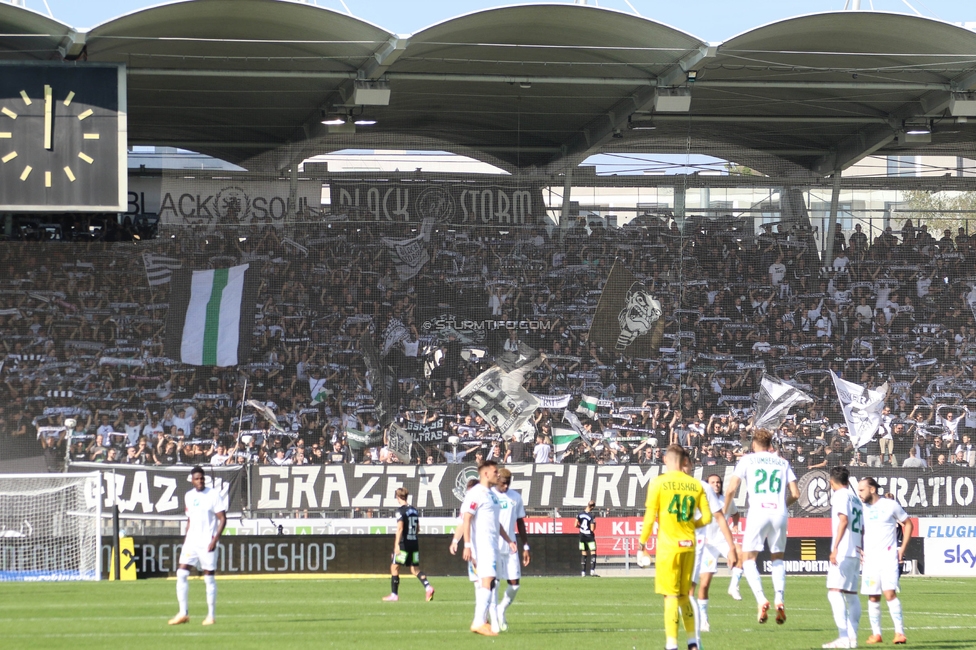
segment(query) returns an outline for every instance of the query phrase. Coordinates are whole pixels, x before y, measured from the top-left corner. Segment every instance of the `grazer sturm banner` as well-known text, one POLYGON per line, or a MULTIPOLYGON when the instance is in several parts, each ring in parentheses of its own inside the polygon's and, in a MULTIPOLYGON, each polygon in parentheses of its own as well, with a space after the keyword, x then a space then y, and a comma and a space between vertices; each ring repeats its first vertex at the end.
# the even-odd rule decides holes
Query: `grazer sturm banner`
MULTIPOLYGON (((202 177, 190 179, 184 178, 185 174, 182 169, 178 175, 164 174, 160 186, 157 212, 161 223, 167 225, 246 225, 269 224, 279 227, 283 225, 289 213, 290 182, 216 179, 202 177)), ((319 181, 304 181, 297 184, 296 211, 302 211, 309 207, 317 210, 321 208, 322 185, 319 181)), ((144 211, 152 212, 152 196, 143 195, 144 211)))
MULTIPOLYGON (((928 470, 897 468, 850 467, 850 483, 856 487, 857 482, 864 477, 874 477, 884 493, 891 493, 908 514, 914 517, 976 516, 976 484, 972 470, 960 467, 950 467, 928 470)), ((799 510, 798 516, 830 516, 830 490, 827 471, 823 469, 805 470, 796 469, 800 498, 796 506, 799 510)))
POLYGON ((419 222, 425 219, 432 219, 439 223, 450 224, 533 225, 539 223, 546 214, 541 185, 528 185, 519 183, 445 182, 419 179, 416 181, 329 182, 332 212, 366 215, 376 221, 387 222, 419 222))
MULTIPOLYGON (((253 508, 259 511, 291 509, 392 508, 397 506, 395 490, 404 486, 410 491, 413 505, 419 508, 458 508, 464 497, 467 479, 477 475, 474 465, 452 465, 337 465, 292 467, 260 466, 251 468, 253 508)), ((519 491, 527 508, 547 508, 582 509, 592 498, 598 507, 643 508, 648 483, 660 473, 661 466, 618 465, 614 466, 539 464, 514 464, 505 466, 513 473, 512 489, 519 491)), ((733 468, 720 468, 730 475, 733 468)))
MULTIPOLYGON (((190 466, 147 467, 130 465, 107 465, 103 463, 72 463, 68 470, 72 472, 88 472, 97 471, 101 473, 101 492, 103 511, 107 511, 118 504, 122 516, 136 517, 143 515, 182 517, 185 513, 184 495, 191 489, 190 466)), ((205 468, 207 485, 219 490, 228 505, 228 515, 239 514, 243 511, 245 494, 244 486, 245 472, 243 467, 209 467, 205 468)))

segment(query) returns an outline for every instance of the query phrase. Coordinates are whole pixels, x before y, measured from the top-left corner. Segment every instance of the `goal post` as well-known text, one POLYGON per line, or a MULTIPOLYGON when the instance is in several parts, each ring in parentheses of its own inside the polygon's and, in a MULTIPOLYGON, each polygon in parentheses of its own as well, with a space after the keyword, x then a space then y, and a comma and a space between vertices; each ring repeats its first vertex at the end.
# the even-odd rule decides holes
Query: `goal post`
POLYGON ((0 581, 46 581, 99 580, 101 576, 101 486, 100 473, 87 474, 0 474, 0 581))

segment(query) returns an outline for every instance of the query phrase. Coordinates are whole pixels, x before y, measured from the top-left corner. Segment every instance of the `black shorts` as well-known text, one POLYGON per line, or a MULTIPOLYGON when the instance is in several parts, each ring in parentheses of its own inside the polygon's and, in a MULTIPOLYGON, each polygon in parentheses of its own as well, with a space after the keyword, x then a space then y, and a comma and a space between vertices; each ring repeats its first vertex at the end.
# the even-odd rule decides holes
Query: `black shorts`
POLYGON ((393 560, 395 564, 407 567, 414 566, 419 566, 419 547, 412 547, 407 549, 401 548, 394 557, 393 560))

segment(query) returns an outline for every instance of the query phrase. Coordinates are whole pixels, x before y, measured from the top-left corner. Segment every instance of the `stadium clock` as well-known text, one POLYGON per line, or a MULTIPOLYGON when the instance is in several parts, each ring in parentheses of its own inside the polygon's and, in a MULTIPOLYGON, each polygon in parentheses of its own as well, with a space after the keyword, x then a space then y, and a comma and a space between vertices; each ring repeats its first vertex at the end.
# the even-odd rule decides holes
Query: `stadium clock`
POLYGON ((0 211, 87 211, 104 212, 125 211, 127 191, 126 113, 125 108, 125 70, 124 66, 95 64, 1 63, 0 68, 0 211))

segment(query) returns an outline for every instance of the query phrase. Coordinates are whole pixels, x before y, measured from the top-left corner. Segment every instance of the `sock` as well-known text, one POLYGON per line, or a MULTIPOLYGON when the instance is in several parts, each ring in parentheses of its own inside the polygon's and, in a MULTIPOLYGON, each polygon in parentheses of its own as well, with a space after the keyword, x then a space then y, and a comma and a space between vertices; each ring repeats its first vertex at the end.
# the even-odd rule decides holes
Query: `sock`
POLYGON ((514 600, 520 587, 518 584, 514 585, 509 584, 507 587, 504 595, 498 607, 503 614, 514 600))
POLYGON ((588 566, 588 556, 584 554, 584 555, 581 556, 582 568, 582 572, 585 574, 589 572, 587 572, 588 566))
POLYGON ((881 620, 882 616, 881 611, 881 605, 880 601, 877 602, 868 600, 869 620, 873 635, 881 636, 881 620))
POLYGON ((429 581, 425 573, 421 572, 416 576, 423 585, 425 589, 429 588, 431 586, 429 581))
MULTIPOLYGON (((893 622, 894 628, 896 634, 904 634, 904 627, 903 620, 902 607, 900 599, 896 598, 890 601, 887 601, 888 608, 893 622)), ((880 615, 880 602, 879 604, 879 617, 880 615)))
POLYGON ((761 580, 758 569, 757 564, 755 560, 745 560, 743 568, 743 573, 757 600, 757 604, 761 605, 768 601, 764 595, 761 580))
POLYGON ((679 615, 679 602, 677 597, 664 597, 664 625, 666 636, 666 648, 677 648, 678 623, 679 615))
POLYGON ((398 591, 400 580, 399 575, 395 576, 391 576, 391 593, 394 595, 398 595, 398 591))
POLYGON ((487 615, 491 590, 485 588, 481 585, 477 584, 475 590, 476 599, 474 616, 472 628, 478 628, 485 624, 487 615))
POLYGON ((694 599, 686 595, 678 597, 680 612, 684 625, 687 637, 688 643, 697 642, 699 631, 698 606, 694 599))
POLYGON ((698 601, 700 616, 701 621, 708 621, 708 599, 699 599, 698 601))
POLYGON ((204 579, 206 587, 206 597, 208 608, 208 615, 211 619, 215 617, 215 609, 217 592, 217 588, 214 574, 205 574, 204 579))
POLYGON ((595 571, 597 563, 597 557, 595 551, 591 554, 591 566, 590 570, 591 574, 596 572, 595 571))
POLYGON ((489 621, 493 629, 498 628, 499 622, 498 623, 497 604, 497 581, 493 581, 492 586, 489 592, 489 604, 488 609, 489 621))
POLYGON ((849 639, 856 641, 857 637, 862 610, 861 602, 857 593, 844 593, 847 606, 848 634, 849 639))
POLYGON ((846 607, 846 600, 841 592, 837 591, 828 591, 828 600, 831 606, 832 611, 835 624, 838 630, 838 638, 848 638, 847 614, 846 607))
POLYGON ((178 569, 177 574, 177 582, 176 589, 180 615, 184 616, 188 615, 188 578, 190 573, 189 570, 182 569, 178 569))
POLYGON ((783 604, 783 599, 785 590, 786 574, 785 564, 783 560, 773 560, 771 568, 771 577, 774 590, 774 600, 775 604, 783 604))
POLYGON ((743 569, 736 567, 732 569, 731 576, 731 586, 736 589, 738 589, 739 583, 741 578, 743 574, 743 569))

